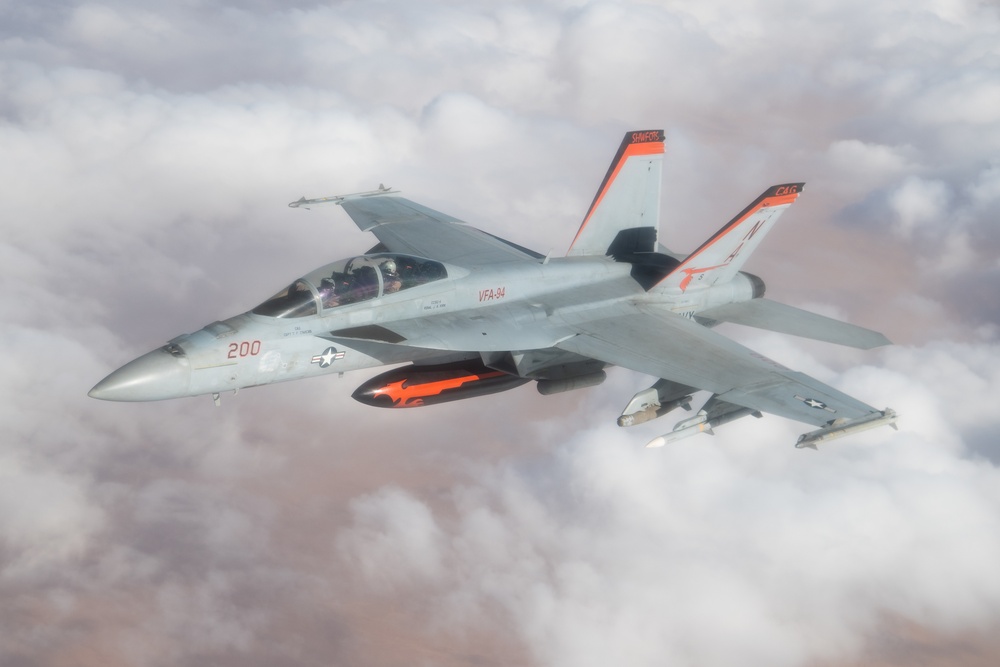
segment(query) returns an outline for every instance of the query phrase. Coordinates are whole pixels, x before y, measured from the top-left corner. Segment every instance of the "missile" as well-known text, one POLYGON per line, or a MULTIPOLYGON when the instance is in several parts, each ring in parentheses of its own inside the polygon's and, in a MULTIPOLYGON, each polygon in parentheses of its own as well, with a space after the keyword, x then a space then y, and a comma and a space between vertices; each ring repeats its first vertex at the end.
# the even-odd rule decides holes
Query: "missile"
POLYGON ((672 431, 657 437, 646 444, 646 448, 657 448, 703 432, 714 435, 714 428, 743 417, 751 415, 759 419, 763 415, 759 412, 748 408, 739 408, 709 419, 708 414, 705 410, 701 410, 693 417, 677 423, 672 431))
POLYGON ((817 449, 817 444, 839 438, 850 434, 864 431, 884 425, 889 425, 898 430, 896 422, 898 418, 897 412, 887 407, 884 411, 880 411, 852 420, 837 420, 830 425, 800 436, 796 444, 796 448, 806 448, 817 449))
POLYGON ((474 361, 466 361, 437 365, 412 365, 394 369, 376 376, 359 386, 352 395, 355 400, 374 407, 400 408, 417 407, 491 394, 510 389, 527 383, 529 379, 497 371, 474 361))
POLYGON ((314 206, 325 204, 334 204, 339 205, 346 200, 360 198, 365 198, 389 194, 394 194, 399 192, 388 187, 380 183, 378 189, 370 191, 324 197, 313 199, 307 199, 303 196, 299 199, 287 205, 292 208, 297 208, 302 207, 308 209, 314 206))

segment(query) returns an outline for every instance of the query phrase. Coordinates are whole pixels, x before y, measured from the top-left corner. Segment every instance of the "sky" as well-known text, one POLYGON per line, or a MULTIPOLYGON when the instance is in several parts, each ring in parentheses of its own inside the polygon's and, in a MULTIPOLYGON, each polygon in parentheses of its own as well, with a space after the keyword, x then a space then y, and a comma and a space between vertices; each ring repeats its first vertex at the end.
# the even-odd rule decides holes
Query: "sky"
POLYGON ((585 667, 592 665, 983 666, 1000 662, 1000 410, 1000 6, 971 0, 629 2, 556 0, 533 2, 84 2, 0 0, 0 663, 7 667, 430 665, 585 667), (626 430, 614 425, 621 408, 651 377, 617 368, 600 387, 542 398, 530 385, 494 396, 416 410, 380 411, 351 401, 350 393, 376 370, 256 388, 231 395, 142 404, 103 403, 86 397, 90 387, 115 368, 178 335, 247 310, 297 276, 375 244, 339 210, 290 210, 290 200, 393 186, 406 196, 542 253, 564 253, 625 131, 666 129, 661 241, 675 252, 690 251, 771 184, 806 181, 806 189, 745 267, 766 279, 769 297, 887 333, 896 345, 864 352, 736 327, 722 331, 764 354, 901 417, 898 430, 877 429, 810 451, 791 446, 808 427, 775 417, 744 420, 652 452, 641 445, 672 426, 672 417, 626 430))

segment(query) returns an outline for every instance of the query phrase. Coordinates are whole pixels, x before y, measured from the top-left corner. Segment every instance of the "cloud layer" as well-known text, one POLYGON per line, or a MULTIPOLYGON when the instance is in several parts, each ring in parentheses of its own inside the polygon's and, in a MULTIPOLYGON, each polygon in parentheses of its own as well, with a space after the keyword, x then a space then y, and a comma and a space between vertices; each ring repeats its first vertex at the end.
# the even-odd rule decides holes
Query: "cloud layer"
POLYGON ((748 5, 624 2, 462 3, 257 2, 233 6, 191 1, 157 9, 128 2, 45 2, 0 8, 0 277, 0 424, 0 664, 26 667, 70 665, 721 664, 994 664, 1000 607, 1000 452, 993 398, 1000 393, 1000 239, 995 222, 1000 210, 1000 16, 993 5, 972 2, 848 3, 818 10, 773 0, 748 5), (889 404, 903 415, 900 431, 872 431, 813 453, 791 448, 802 427, 774 417, 743 422, 657 452, 638 449, 670 422, 618 430, 612 420, 648 378, 618 369, 598 388, 543 399, 528 389, 404 414, 373 414, 347 398, 363 375, 258 388, 213 407, 207 398, 146 405, 98 404, 85 393, 105 373, 175 335, 248 309, 293 277, 373 244, 340 213, 287 209, 293 199, 393 185, 420 201, 541 252, 563 252, 625 129, 667 128, 662 242, 689 251, 771 183, 805 179, 807 191, 749 264, 777 298, 885 331, 899 346, 867 354, 732 329, 753 348, 878 406, 889 404))

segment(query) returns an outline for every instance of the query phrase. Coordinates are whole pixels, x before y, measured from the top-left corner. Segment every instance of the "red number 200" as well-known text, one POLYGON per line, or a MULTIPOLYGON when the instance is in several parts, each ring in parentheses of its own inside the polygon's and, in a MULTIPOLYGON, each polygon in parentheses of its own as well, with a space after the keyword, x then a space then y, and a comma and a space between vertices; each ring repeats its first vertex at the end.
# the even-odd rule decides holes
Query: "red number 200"
POLYGON ((253 341, 245 341, 238 343, 230 343, 228 354, 228 358, 233 359, 240 357, 254 356, 258 355, 261 349, 261 343, 258 339, 253 341))

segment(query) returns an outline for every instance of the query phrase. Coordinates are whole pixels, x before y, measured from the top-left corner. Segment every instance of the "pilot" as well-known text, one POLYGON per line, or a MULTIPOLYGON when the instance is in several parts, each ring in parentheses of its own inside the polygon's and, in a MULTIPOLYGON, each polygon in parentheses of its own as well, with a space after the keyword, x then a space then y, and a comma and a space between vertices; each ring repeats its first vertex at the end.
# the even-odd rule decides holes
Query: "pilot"
POLYGON ((335 277, 329 278, 322 278, 319 291, 323 307, 328 308, 334 307, 340 304, 340 299, 337 293, 337 281, 335 277))
POLYGON ((371 299, 376 297, 378 293, 378 278, 376 270, 373 266, 367 264, 358 266, 352 266, 346 277, 348 284, 348 293, 341 298, 341 303, 349 303, 371 299))
POLYGON ((390 258, 381 263, 380 267, 383 277, 383 293, 388 294, 399 291, 402 287, 402 283, 398 272, 396 263, 394 259, 390 258))

